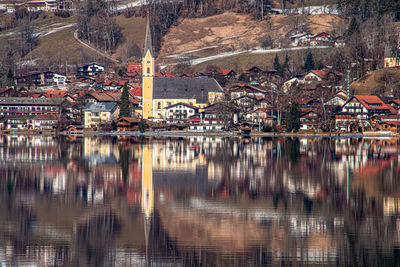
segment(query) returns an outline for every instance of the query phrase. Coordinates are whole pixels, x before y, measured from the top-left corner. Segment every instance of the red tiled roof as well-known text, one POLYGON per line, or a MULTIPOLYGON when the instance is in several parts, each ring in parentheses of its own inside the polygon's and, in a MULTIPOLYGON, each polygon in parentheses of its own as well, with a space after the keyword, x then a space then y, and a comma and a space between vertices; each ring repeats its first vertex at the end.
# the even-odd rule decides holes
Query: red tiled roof
POLYGON ((327 74, 329 74, 325 71, 321 70, 313 70, 310 72, 318 76, 323 79, 326 79, 327 78, 327 74))
POLYGON ((140 103, 140 99, 136 97, 129 97, 129 101, 134 104, 139 104, 140 103))
POLYGON ((229 74, 230 72, 234 72, 234 70, 230 69, 218 69, 217 72, 218 72, 222 75, 224 75, 224 76, 229 74))
POLYGON ((134 73, 132 72, 136 72, 140 73, 142 70, 142 64, 140 63, 129 63, 127 67, 127 72, 134 73))
POLYGON ((60 97, 64 97, 66 95, 67 91, 65 90, 52 90, 50 91, 45 91, 43 95, 48 98, 60 97))
POLYGON ((130 90, 129 91, 130 95, 135 96, 142 96, 142 88, 138 87, 137 87, 135 88, 134 88, 130 90))
POLYGON ((400 106, 400 99, 396 99, 391 101, 398 105, 400 106))
POLYGON ((123 86, 129 81, 125 80, 109 80, 105 81, 104 85, 107 86, 112 85, 114 83, 119 86, 123 86))
POLYGON ((372 95, 355 95, 354 97, 359 101, 368 109, 376 108, 381 109, 388 109, 391 111, 392 107, 391 106, 384 103, 378 96, 372 95))

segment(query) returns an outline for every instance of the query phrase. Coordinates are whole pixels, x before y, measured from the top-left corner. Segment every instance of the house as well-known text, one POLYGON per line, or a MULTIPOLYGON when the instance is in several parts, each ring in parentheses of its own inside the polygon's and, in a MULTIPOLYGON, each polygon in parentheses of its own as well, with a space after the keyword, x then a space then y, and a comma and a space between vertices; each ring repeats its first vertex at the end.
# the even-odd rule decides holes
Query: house
POLYGON ((199 108, 195 106, 189 104, 183 103, 178 103, 173 105, 172 105, 165 108, 165 112, 164 117, 168 122, 183 122, 188 120, 191 116, 195 115, 199 112, 199 108))
POLYGON ((217 70, 216 70, 219 74, 223 76, 227 79, 235 78, 237 75, 235 71, 231 69, 219 69, 217 70))
POLYGON ((337 47, 343 47, 346 45, 345 38, 343 36, 339 36, 333 39, 334 43, 334 46, 337 47))
POLYGON ((7 88, 0 89, 0 97, 11 97, 14 93, 14 89, 11 87, 7 88))
POLYGON ((268 118, 270 114, 269 113, 267 109, 263 108, 259 108, 249 113, 249 115, 248 120, 254 123, 260 123, 264 124, 264 123, 268 124, 272 124, 270 118, 268 122, 267 121, 268 118))
POLYGON ((57 9, 58 5, 56 0, 44 0, 42 1, 31 1, 25 2, 25 8, 30 12, 47 11, 52 12, 57 11, 57 9))
POLYGON ((360 95, 356 95, 348 99, 346 103, 342 107, 342 111, 353 115, 357 118, 363 120, 367 120, 373 115, 385 115, 392 114, 396 113, 395 109, 391 106, 383 102, 378 96, 360 95))
POLYGON ((16 84, 19 86, 49 86, 53 85, 60 86, 64 86, 66 83, 66 76, 49 71, 41 72, 33 71, 16 77, 16 84))
POLYGON ((313 109, 309 109, 304 109, 301 114, 300 117, 300 130, 316 130, 318 126, 320 119, 320 114, 316 111, 313 109))
POLYGON ((346 102, 348 99, 348 93, 342 90, 335 94, 335 96, 333 98, 326 102, 326 105, 333 106, 338 106, 342 107, 346 102))
POLYGON ((391 100, 389 103, 396 111, 397 114, 400 114, 400 99, 393 99, 395 100, 391 100))
POLYGON ((98 103, 90 102, 83 108, 84 118, 84 128, 91 128, 102 124, 109 123, 113 120, 117 118, 119 114, 119 107, 116 102, 112 102, 98 103))
POLYGON ((331 41, 331 35, 325 32, 321 32, 321 33, 316 34, 310 38, 310 45, 312 46, 316 46, 326 44, 330 41, 331 41))
POLYGON ((128 81, 126 80, 108 80, 104 82, 104 89, 110 91, 122 91, 123 87, 128 84, 128 81))
POLYGON ((296 46, 307 45, 310 43, 310 39, 311 39, 313 35, 310 33, 304 32, 294 35, 290 36, 291 44, 291 46, 296 46))
POLYGON ((35 129, 47 130, 51 130, 56 128, 58 123, 58 116, 54 114, 41 114, 34 116, 32 119, 32 128, 35 129))
POLYGON ((123 117, 116 120, 117 127, 117 131, 137 131, 140 120, 140 119, 132 117, 123 117))
POLYGON ((5 123, 5 129, 21 129, 19 130, 31 129, 32 127, 32 120, 34 116, 20 115, 10 115, 4 117, 5 123))
POLYGON ((87 64, 79 66, 77 70, 77 76, 81 76, 85 77, 86 76, 93 76, 97 75, 102 72, 103 72, 105 68, 101 65, 96 63, 89 63, 91 64, 87 64))
POLYGON ((240 98, 240 97, 245 95, 256 98, 258 97, 263 98, 266 94, 267 92, 263 89, 257 86, 250 85, 246 84, 237 84, 228 89, 228 94, 230 95, 231 99, 235 99, 240 98))
POLYGON ((25 115, 26 116, 42 114, 59 114, 61 106, 64 100, 63 98, 43 98, 21 97, 0 97, 0 115, 5 116, 25 115))
POLYGON ((361 124, 365 126, 368 124, 366 121, 361 121, 354 116, 356 115, 345 112, 340 112, 335 115, 335 129, 339 131, 350 132, 351 132, 352 128, 357 129, 361 124))
POLYGON ((322 81, 327 79, 328 72, 321 70, 312 70, 304 77, 304 81, 310 83, 316 81, 322 81))

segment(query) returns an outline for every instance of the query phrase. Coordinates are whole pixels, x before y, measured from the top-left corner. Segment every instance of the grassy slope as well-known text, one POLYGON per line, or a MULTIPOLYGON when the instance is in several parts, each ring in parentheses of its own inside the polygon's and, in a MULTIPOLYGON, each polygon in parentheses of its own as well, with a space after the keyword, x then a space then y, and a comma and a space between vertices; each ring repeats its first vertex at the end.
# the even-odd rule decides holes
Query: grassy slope
MULTIPOLYGON (((69 64, 79 64, 91 61, 104 62, 108 60, 79 43, 74 39, 73 34, 76 28, 74 26, 43 37, 39 39, 39 45, 29 54, 24 58, 35 58, 39 57, 43 59, 43 61, 52 62, 56 64, 59 62, 63 64, 66 62, 69 64)), ((135 42, 140 48, 143 47, 143 43, 145 31, 145 19, 141 18, 126 18, 121 15, 116 18, 118 24, 122 27, 122 31, 124 38, 123 40, 116 50, 112 52, 113 57, 119 59, 124 59, 122 55, 124 47, 129 42, 135 42)), ((72 17, 72 22, 75 20, 72 17)))
POLYGON ((397 78, 398 81, 400 78, 400 69, 398 68, 390 68, 388 69, 382 69, 374 71, 372 71, 355 81, 351 84, 351 88, 355 90, 355 94, 363 94, 370 95, 374 88, 378 86, 383 84, 382 77, 385 73, 386 71, 390 75, 397 78))

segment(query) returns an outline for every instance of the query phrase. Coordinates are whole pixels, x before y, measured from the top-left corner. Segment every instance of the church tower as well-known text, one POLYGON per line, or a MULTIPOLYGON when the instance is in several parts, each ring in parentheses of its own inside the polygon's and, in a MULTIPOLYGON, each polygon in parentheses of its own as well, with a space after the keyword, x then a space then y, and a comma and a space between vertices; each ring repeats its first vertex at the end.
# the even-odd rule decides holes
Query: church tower
POLYGON ((142 117, 146 119, 153 117, 153 84, 155 71, 154 60, 154 55, 152 47, 152 43, 149 18, 148 16, 147 21, 146 32, 144 44, 144 48, 142 62, 142 81, 143 99, 143 103, 142 117))

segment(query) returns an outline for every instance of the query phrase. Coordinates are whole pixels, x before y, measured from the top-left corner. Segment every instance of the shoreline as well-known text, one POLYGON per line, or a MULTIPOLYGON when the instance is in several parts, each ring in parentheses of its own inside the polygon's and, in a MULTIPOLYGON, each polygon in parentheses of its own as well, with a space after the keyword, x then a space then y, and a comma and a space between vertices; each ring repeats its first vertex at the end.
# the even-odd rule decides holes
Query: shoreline
POLYGON ((248 134, 242 134, 238 132, 199 132, 177 131, 152 131, 142 133, 138 132, 103 132, 93 131, 71 132, 51 132, 43 131, 39 132, 35 131, 26 131, 6 132, 0 132, 1 135, 29 135, 62 136, 139 136, 152 137, 156 136, 163 137, 188 137, 192 136, 207 137, 288 137, 311 138, 352 138, 399 138, 400 135, 386 132, 378 133, 380 132, 358 133, 338 133, 334 132, 328 133, 287 133, 265 132, 267 133, 259 132, 255 132, 248 134))

